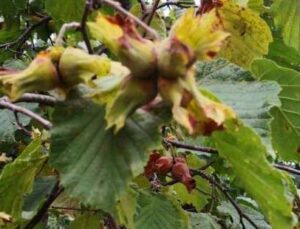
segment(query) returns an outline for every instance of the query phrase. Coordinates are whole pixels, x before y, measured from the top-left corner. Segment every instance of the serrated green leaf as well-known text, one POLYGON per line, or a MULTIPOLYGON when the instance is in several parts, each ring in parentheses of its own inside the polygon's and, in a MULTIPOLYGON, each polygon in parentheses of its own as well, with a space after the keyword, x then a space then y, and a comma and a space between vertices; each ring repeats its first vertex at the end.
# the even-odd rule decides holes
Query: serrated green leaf
POLYGON ((232 3, 228 2, 224 4, 224 6, 220 8, 219 13, 224 25, 225 30, 231 34, 221 53, 221 56, 241 66, 245 67, 249 67, 253 59, 261 57, 268 53, 268 48, 269 44, 272 40, 272 35, 270 30, 266 22, 261 18, 260 18, 259 14, 248 8, 244 8, 232 3))
POLYGON ((227 61, 220 59, 221 60, 216 60, 206 64, 202 63, 199 64, 197 69, 199 81, 199 85, 208 89, 217 95, 220 100, 234 109, 238 115, 246 124, 254 129, 262 138, 268 149, 269 153, 274 154, 271 142, 270 123, 272 118, 269 114, 270 109, 275 106, 279 106, 280 104, 278 97, 280 91, 280 87, 276 83, 268 82, 259 82, 255 81, 251 73, 227 61))
POLYGON ((1 0, 0 3, 0 15, 1 13, 4 17, 6 22, 10 24, 13 21, 18 20, 18 15, 19 11, 23 10, 26 8, 27 0, 1 0))
POLYGON ((285 160, 300 161, 300 108, 300 73, 291 69, 280 67, 270 60, 263 59, 253 61, 252 70, 260 80, 269 80, 278 82, 281 86, 282 90, 279 95, 281 102, 281 107, 272 109, 271 113, 274 118, 271 125, 272 131, 272 142, 275 150, 277 150, 280 157, 285 160))
MULTIPOLYGON (((231 223, 230 228, 233 228, 242 229, 242 225, 240 223, 240 217, 238 213, 231 203, 223 201, 217 208, 218 212, 222 215, 231 217, 231 223)), ((239 206, 243 212, 245 214, 257 225, 259 229, 271 229, 271 228, 267 223, 264 218, 264 217, 261 213, 256 210, 245 205, 239 204, 239 206)), ((252 229, 254 228, 244 217, 243 221, 247 229, 252 229)))
MULTIPOLYGON (((14 134, 17 129, 16 120, 13 112, 9 110, 0 108, 0 143, 11 143, 15 141, 15 137, 14 134)), ((20 123, 24 126, 28 125, 31 119, 27 116, 21 115, 20 113, 19 118, 20 123)), ((31 110, 36 109, 38 105, 37 104, 19 103, 19 105, 31 110)))
POLYGON ((264 214, 274 229, 291 228, 295 225, 294 216, 292 211, 294 195, 290 186, 292 182, 290 178, 285 174, 275 169, 266 159, 267 151, 257 134, 251 129, 240 124, 241 123, 228 122, 225 127, 225 131, 217 131, 212 136, 216 144, 220 156, 229 161, 236 175, 240 185, 258 204, 264 214))
POLYGON ((132 116, 127 122, 125 127, 116 135, 114 135, 112 129, 106 130, 106 124, 104 118, 104 108, 87 100, 74 98, 56 106, 53 116, 54 127, 52 131, 52 144, 50 156, 50 161, 52 165, 60 171, 61 179, 61 183, 72 196, 77 197, 83 202, 102 209, 108 211, 112 210, 114 204, 133 177, 143 172, 143 168, 148 158, 148 153, 160 143, 160 137, 158 127, 160 123, 158 119, 151 115, 143 112, 139 112, 132 116))
POLYGON ((276 27, 282 30, 282 34, 284 42, 289 46, 293 47, 294 48, 298 51, 300 51, 300 1, 298 0, 288 0, 290 1, 282 0, 274 0, 274 2, 272 5, 271 10, 273 14, 276 27))
POLYGON ((63 2, 60 0, 49 0, 45 1, 45 9, 48 14, 55 20, 63 23, 76 21, 80 21, 81 18, 83 14, 85 2, 87 1, 83 0, 64 0, 63 2))
POLYGON ((34 181, 33 188, 32 192, 27 196, 25 198, 23 209, 23 211, 30 212, 35 212, 46 197, 50 194, 56 183, 56 179, 55 176, 50 176, 46 177, 39 177, 34 181))
POLYGON ((276 40, 270 44, 269 48, 269 52, 267 58, 276 61, 276 63, 284 67, 291 68, 296 69, 294 70, 300 71, 300 53, 298 52, 293 48, 286 45, 280 40, 276 40))
POLYGON ((208 213, 189 213, 190 218, 191 222, 191 228, 194 229, 221 229, 221 224, 220 226, 217 222, 218 218, 208 213))
POLYGON ((135 228, 138 229, 182 229, 187 228, 182 218, 181 213, 182 210, 164 195, 158 193, 154 193, 150 194, 151 193, 142 192, 144 193, 140 193, 137 199, 137 204, 138 206, 135 218, 135 228))
POLYGON ((47 158, 47 155, 41 152, 41 142, 39 139, 34 141, 29 145, 25 149, 17 159, 11 163, 5 166, 0 176, 0 210, 9 214, 13 217, 13 221, 15 222, 20 219, 22 210, 23 202, 23 197, 32 191, 33 182, 36 175, 47 158))
POLYGON ((132 189, 128 188, 125 193, 122 194, 118 203, 116 207, 116 214, 115 212, 116 217, 115 217, 120 225, 124 225, 127 228, 134 228, 134 217, 136 212, 137 202, 137 193, 132 189))

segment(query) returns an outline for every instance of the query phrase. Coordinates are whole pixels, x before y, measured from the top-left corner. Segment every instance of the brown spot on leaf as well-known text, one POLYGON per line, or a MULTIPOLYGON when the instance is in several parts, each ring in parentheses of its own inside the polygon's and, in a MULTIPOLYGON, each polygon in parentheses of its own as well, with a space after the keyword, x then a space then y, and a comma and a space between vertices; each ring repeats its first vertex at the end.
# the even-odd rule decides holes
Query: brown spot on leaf
POLYGON ((208 51, 207 54, 210 58, 214 58, 217 54, 217 52, 212 51, 208 51))
POLYGON ((208 121, 204 123, 203 130, 203 134, 207 136, 211 135, 212 133, 213 132, 217 130, 221 130, 223 129, 223 125, 219 125, 213 120, 209 119, 208 121))
POLYGON ((193 97, 193 95, 191 93, 186 90, 185 90, 182 95, 181 104, 179 104, 183 107, 187 107, 190 102, 192 101, 193 97))

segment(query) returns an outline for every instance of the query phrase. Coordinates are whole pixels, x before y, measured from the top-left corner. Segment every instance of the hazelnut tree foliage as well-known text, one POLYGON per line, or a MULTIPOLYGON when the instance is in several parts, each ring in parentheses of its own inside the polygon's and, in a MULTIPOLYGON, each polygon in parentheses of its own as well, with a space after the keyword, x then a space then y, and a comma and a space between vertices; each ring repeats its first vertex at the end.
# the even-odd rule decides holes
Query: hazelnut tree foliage
POLYGON ((297 228, 300 205, 297 189, 299 183, 300 133, 300 0, 202 0, 197 4, 190 0, 167 1, 123 0, 119 2, 111 0, 0 0, 0 7, 0 201, 0 228, 126 228, 130 229, 237 228, 297 228))

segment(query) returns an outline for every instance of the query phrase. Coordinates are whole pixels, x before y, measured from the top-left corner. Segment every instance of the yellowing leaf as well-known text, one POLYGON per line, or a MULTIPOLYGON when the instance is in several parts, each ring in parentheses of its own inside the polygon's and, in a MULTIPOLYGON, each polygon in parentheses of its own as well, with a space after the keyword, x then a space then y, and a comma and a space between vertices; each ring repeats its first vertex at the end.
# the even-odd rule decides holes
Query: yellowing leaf
POLYGON ((195 189, 190 192, 188 192, 188 191, 184 185, 180 183, 178 183, 172 186, 173 191, 174 189, 176 199, 178 199, 182 205, 186 204, 190 204, 194 206, 197 211, 199 212, 208 204, 209 200, 209 196, 205 195, 201 192, 198 191, 200 190, 210 194, 211 192, 211 187, 209 183, 205 180, 199 177, 194 177, 198 189, 199 190, 195 189))
POLYGON ((6 165, 2 171, 0 178, 0 211, 5 212, 13 217, 14 222, 20 220, 21 216, 22 208, 24 200, 24 196, 32 191, 33 182, 36 175, 39 171, 44 163, 47 159, 47 155, 41 152, 41 140, 37 139, 27 146, 23 152, 11 163, 6 165))
POLYGON ((282 29, 282 33, 283 39, 285 44, 296 49, 299 53, 300 49, 300 1, 298 0, 275 0, 273 4, 271 9, 274 16, 274 18, 275 24, 277 28, 282 29))
POLYGON ((266 149, 258 135, 250 128, 242 125, 241 123, 235 122, 227 122, 225 126, 225 131, 218 131, 214 132, 213 137, 220 155, 222 157, 229 161, 233 169, 240 184, 251 197, 255 200, 266 217, 274 229, 293 228, 295 222, 295 218, 292 211, 295 192, 294 188, 292 188, 292 180, 284 173, 275 169, 268 161, 266 157, 267 153, 266 149))
POLYGON ((221 52, 221 56, 222 56, 239 65, 245 67, 249 67, 253 59, 261 57, 268 53, 268 48, 269 44, 272 40, 272 35, 270 29, 265 21, 255 12, 248 8, 241 7, 235 4, 226 1, 222 7, 218 8, 218 11, 225 29, 225 31, 229 32, 231 35, 221 52))

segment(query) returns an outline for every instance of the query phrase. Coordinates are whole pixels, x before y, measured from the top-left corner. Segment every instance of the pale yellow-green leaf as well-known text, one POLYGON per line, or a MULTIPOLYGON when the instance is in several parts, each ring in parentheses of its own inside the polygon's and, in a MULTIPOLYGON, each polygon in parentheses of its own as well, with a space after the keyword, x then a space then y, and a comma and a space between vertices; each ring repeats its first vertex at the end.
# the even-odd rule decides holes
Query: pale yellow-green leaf
POLYGON ((295 217, 292 210, 293 208, 293 201, 295 193, 295 188, 292 187, 292 180, 284 173, 274 168, 271 163, 269 163, 266 157, 267 153, 266 149, 258 135, 250 128, 242 125, 241 123, 229 122, 225 127, 225 131, 218 131, 213 134, 213 139, 215 140, 216 146, 219 152, 220 156, 229 161, 241 187, 257 202, 263 213, 274 229, 293 228, 295 225, 295 217))
POLYGON ((259 12, 261 12, 264 8, 264 4, 263 0, 233 0, 233 2, 238 4, 243 7, 248 7, 253 10, 259 12))
POLYGON ((174 196, 179 200, 182 205, 186 204, 190 204, 194 206, 197 211, 200 212, 209 202, 209 196, 211 193, 211 187, 209 183, 205 180, 199 177, 195 177, 197 189, 192 190, 192 191, 193 192, 189 193, 184 185, 180 183, 178 183, 172 186, 174 192, 175 192, 174 196), (206 195, 203 193, 207 193, 206 195))
POLYGON ((284 42, 289 46, 295 48, 299 53, 300 49, 300 1, 298 0, 274 0, 274 2, 271 8, 273 14, 276 27, 282 30, 282 34, 284 42))
POLYGON ((300 153, 299 155, 300 147, 300 73, 292 69, 281 67, 271 60, 265 59, 261 59, 259 60, 255 60, 252 65, 252 70, 256 75, 259 80, 266 81, 276 81, 280 85, 282 89, 279 95, 281 106, 271 109, 271 115, 273 116, 273 120, 271 124, 272 134, 272 143, 275 150, 282 159, 291 161, 300 162, 300 153))
POLYGON ((268 53, 268 48, 269 44, 272 40, 272 35, 270 29, 265 21, 260 17, 258 13, 248 8, 241 7, 238 5, 227 2, 219 9, 219 13, 224 25, 226 31, 230 33, 231 35, 227 41, 227 44, 223 48, 221 52, 221 56, 229 60, 234 63, 247 68, 255 58, 261 57, 268 53))
POLYGON ((69 227, 71 229, 98 229, 103 228, 105 227, 101 227, 101 217, 99 214, 95 213, 91 212, 93 213, 86 213, 79 216, 75 218, 74 222, 73 220, 69 227))
POLYGON ((0 212, 4 212, 12 216, 12 221, 17 222, 21 217, 22 208, 24 200, 23 199, 24 195, 30 193, 32 190, 33 182, 36 175, 47 158, 47 155, 41 152, 41 142, 38 138, 25 148, 25 149, 18 158, 11 163, 5 166, 0 176, 0 212))

